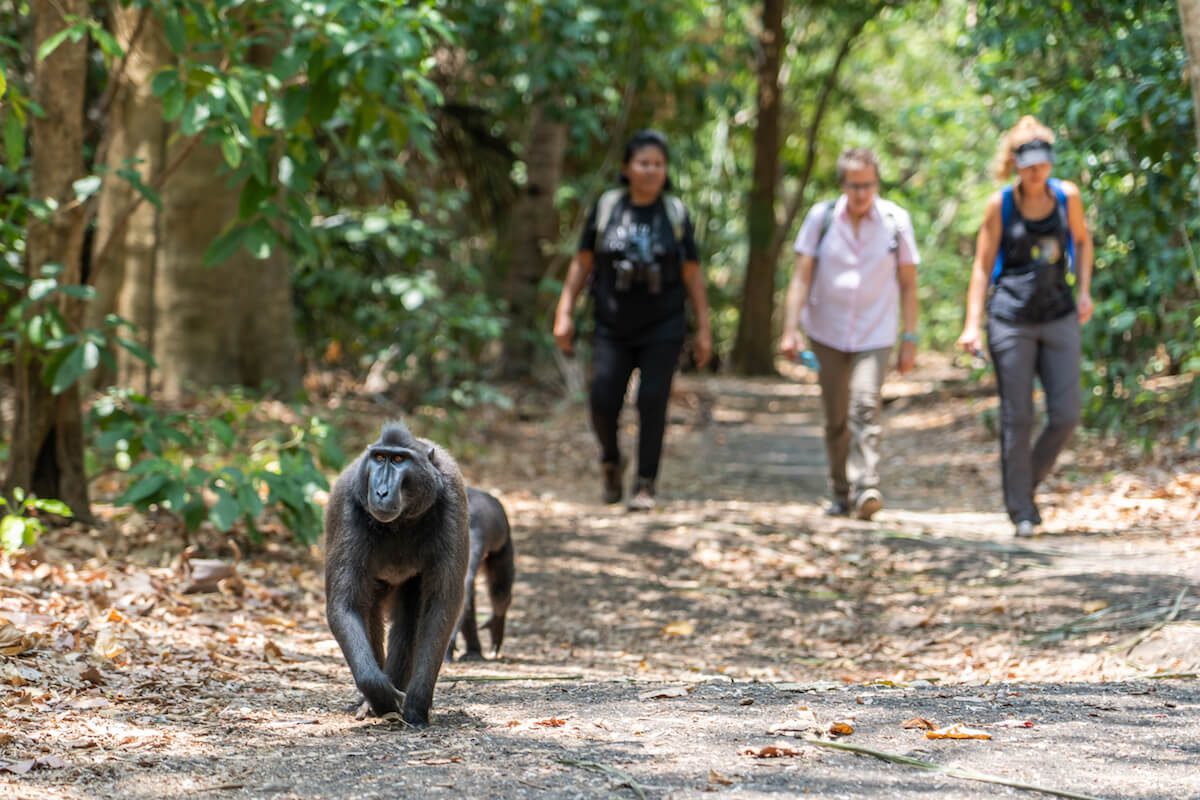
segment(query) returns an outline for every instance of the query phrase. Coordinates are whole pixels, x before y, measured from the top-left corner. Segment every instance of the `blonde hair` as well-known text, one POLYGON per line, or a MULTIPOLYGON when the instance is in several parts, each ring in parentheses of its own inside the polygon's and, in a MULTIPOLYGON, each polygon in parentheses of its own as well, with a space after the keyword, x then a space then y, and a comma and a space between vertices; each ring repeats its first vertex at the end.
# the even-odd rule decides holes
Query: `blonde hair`
POLYGON ((1014 153, 1017 147, 1037 139, 1053 144, 1055 140, 1054 133, 1037 119, 1031 115, 1025 115, 1001 137, 998 149, 992 163, 992 172, 998 180, 1005 181, 1016 171, 1014 153))

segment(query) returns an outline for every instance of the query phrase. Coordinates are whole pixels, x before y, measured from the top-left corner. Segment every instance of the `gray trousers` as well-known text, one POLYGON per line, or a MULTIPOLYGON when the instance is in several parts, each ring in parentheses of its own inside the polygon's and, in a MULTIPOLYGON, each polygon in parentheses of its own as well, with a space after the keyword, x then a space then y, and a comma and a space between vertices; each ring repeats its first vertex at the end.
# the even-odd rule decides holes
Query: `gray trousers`
POLYGON ((879 484, 878 469, 882 428, 880 421, 881 389, 891 348, 886 348, 857 352, 845 352, 811 341, 811 346, 819 362, 819 381, 825 420, 825 441, 830 472, 833 498, 848 505, 864 490, 877 488, 879 484))
POLYGON ((1018 323, 989 319, 987 326, 989 350, 996 370, 999 395, 1003 490, 1006 510, 1014 523, 1023 521, 1042 522, 1034 501, 1035 488, 1048 474, 1079 421, 1081 405, 1080 369, 1081 347, 1078 314, 1072 313, 1048 323, 1018 323), (1035 374, 1045 392, 1047 423, 1031 446, 1035 417, 1033 393, 1035 374))

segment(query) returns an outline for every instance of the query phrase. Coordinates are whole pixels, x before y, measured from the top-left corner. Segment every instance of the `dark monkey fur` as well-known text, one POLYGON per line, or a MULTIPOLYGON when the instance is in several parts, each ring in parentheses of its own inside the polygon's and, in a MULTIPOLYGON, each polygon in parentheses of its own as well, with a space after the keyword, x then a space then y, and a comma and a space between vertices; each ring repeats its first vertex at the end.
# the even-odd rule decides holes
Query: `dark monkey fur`
POLYGON ((436 680, 462 611, 469 547, 467 495, 461 474, 453 458, 432 443, 414 437, 402 423, 387 423, 378 440, 342 472, 333 487, 325 513, 327 621, 345 657, 358 688, 376 715, 399 711, 407 724, 426 726, 436 680), (385 650, 384 625, 390 622, 385 650))
MULTIPOLYGON (((466 603, 459 628, 465 641, 464 659, 482 659, 482 650, 477 626, 474 584, 477 573, 482 566, 485 575, 492 616, 483 626, 489 630, 494 656, 499 654, 504 635, 506 615, 511 603, 515 572, 513 547, 509 521, 501 503, 489 493, 473 487, 468 487, 470 538, 470 555, 465 583, 466 603)), ((453 638, 446 659, 453 655, 453 638)))

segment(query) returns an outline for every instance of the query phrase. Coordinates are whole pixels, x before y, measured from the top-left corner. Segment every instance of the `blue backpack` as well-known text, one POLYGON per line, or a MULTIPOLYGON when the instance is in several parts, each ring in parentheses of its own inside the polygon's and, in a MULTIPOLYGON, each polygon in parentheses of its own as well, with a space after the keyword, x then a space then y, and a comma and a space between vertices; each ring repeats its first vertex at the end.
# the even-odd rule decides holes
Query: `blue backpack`
MULTIPOLYGON (((1066 234, 1066 251, 1068 270, 1073 273, 1075 256, 1074 247, 1074 238, 1071 232, 1069 222, 1067 199, 1061 184, 1057 179, 1051 178, 1047 182, 1057 201, 1057 211, 1062 227, 1066 234)), ((1003 270, 1003 234, 1007 229, 1015 213, 1014 188, 1011 184, 1002 189, 1002 231, 1001 240, 998 244, 996 258, 991 277, 991 283, 995 284, 1003 270)))

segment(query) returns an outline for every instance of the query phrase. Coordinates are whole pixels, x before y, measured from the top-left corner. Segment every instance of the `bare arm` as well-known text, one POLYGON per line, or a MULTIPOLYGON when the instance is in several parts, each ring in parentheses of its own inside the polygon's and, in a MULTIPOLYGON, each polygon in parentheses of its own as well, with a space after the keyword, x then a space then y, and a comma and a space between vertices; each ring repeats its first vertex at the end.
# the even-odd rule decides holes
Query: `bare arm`
POLYGON ((983 221, 977 237, 974 261, 966 298, 966 315, 963 329, 957 343, 965 352, 976 353, 983 350, 981 327, 987 290, 990 280, 990 274, 997 255, 1002 233, 1001 195, 997 192, 988 200, 983 221))
POLYGON ((804 347, 804 338, 799 328, 801 311, 808 300, 815 262, 815 258, 811 255, 797 254, 793 274, 789 284, 784 307, 784 321, 779 350, 789 358, 794 358, 804 347))
POLYGON ((898 358, 898 369, 901 374, 906 374, 915 367, 916 345, 915 337, 918 327, 918 316, 919 312, 917 274, 915 264, 901 264, 897 271, 900 295, 900 309, 903 335, 898 358))
POLYGON ((706 289, 703 273, 698 262, 689 260, 682 264, 682 276, 695 317, 697 329, 695 345, 695 355, 697 367, 704 367, 708 362, 712 353, 712 338, 706 289))
POLYGON ((1068 214, 1068 221, 1075 248, 1075 263, 1078 313, 1080 323, 1086 323, 1092 316, 1094 307, 1090 291, 1094 261, 1094 243, 1087 223, 1081 196, 1076 185, 1069 182, 1063 182, 1063 188, 1067 198, 1068 214))
POLYGON ((575 329, 573 316, 576 301, 593 269, 594 257, 591 251, 582 250, 577 252, 569 267, 556 309, 553 328, 553 332, 557 345, 562 352, 568 355, 572 354, 575 329))

